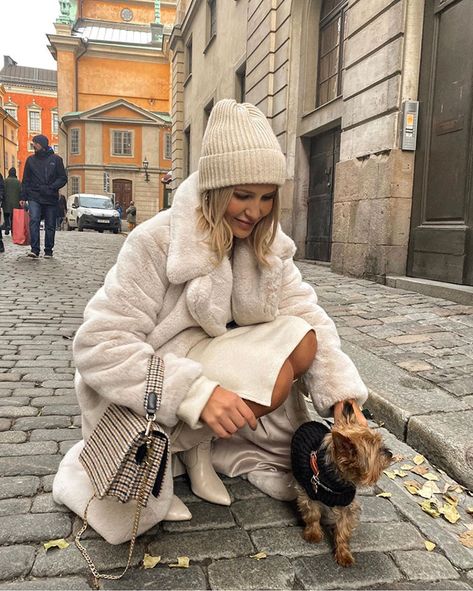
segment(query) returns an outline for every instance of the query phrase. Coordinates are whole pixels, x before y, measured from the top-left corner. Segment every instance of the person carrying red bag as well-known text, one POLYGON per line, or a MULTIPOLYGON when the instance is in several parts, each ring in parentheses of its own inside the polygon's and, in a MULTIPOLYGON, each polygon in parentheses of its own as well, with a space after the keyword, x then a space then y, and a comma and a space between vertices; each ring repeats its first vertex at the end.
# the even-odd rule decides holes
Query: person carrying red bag
POLYGON ((34 259, 38 259, 40 252, 40 222, 43 217, 45 221, 44 258, 52 258, 55 238, 57 209, 60 189, 67 183, 67 177, 62 158, 54 152, 47 137, 41 134, 36 136, 32 140, 35 152, 26 161, 22 182, 22 199, 19 205, 23 207, 26 200, 28 203, 30 219, 29 223, 31 250, 27 256, 34 259))

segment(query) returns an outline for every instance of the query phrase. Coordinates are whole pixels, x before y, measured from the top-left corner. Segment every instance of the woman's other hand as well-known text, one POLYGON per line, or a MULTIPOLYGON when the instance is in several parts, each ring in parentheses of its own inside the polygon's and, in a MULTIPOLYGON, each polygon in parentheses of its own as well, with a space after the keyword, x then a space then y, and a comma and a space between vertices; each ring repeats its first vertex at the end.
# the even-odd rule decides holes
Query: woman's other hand
POLYGON ((255 431, 257 424, 256 416, 239 395, 234 392, 225 389, 218 385, 211 395, 201 414, 201 420, 209 426, 219 438, 229 438, 240 429, 247 424, 255 431))
POLYGON ((359 406, 355 399, 348 399, 339 402, 334 405, 333 410, 334 422, 337 423, 347 419, 352 420, 362 426, 368 427, 368 423, 359 406), (345 408, 344 408, 347 403, 351 407, 350 412, 348 417, 344 413, 345 408))

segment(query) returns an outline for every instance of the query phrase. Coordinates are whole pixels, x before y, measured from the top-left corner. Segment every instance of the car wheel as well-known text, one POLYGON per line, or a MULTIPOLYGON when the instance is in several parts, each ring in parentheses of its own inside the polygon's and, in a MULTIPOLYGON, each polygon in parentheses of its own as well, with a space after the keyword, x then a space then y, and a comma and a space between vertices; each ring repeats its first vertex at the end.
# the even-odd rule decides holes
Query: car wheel
POLYGON ((119 230, 118 229, 114 229, 112 230, 113 234, 118 234, 119 230))
POLYGON ((83 232, 84 228, 82 226, 78 225, 78 230, 79 232, 83 232))
POLYGON ((105 231, 103 230, 97 230, 99 233, 103 233, 105 231))
POLYGON ((68 231, 72 231, 73 229, 69 224, 67 220, 65 223, 65 229, 68 231))

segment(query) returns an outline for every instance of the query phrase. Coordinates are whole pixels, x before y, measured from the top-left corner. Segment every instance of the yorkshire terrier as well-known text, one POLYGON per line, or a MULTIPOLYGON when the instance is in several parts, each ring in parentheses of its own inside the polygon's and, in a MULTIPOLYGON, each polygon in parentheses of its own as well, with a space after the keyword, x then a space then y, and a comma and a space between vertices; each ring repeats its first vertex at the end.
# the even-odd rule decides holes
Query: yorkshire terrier
POLYGON ((303 536, 307 542, 320 542, 324 535, 321 526, 321 522, 330 529, 333 535, 335 561, 342 566, 352 566, 355 561, 350 549, 350 540, 353 532, 358 524, 361 507, 355 498, 357 486, 372 486, 392 461, 392 454, 385 446, 380 434, 370 429, 364 419, 360 423, 358 419, 361 415, 354 402, 343 403, 343 409, 335 419, 335 423, 331 431, 323 424, 313 421, 303 424, 294 434, 291 448, 292 466, 298 492, 297 503, 305 524, 303 536))

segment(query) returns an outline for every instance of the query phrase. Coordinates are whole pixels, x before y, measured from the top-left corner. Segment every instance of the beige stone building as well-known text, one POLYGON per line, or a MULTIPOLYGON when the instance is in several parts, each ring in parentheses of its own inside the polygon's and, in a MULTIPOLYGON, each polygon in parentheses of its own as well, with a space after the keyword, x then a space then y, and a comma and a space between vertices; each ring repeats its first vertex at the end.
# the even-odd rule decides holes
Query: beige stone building
POLYGON ((212 103, 229 96, 257 104, 268 117, 287 157, 289 179, 283 191, 283 226, 296 240, 299 256, 329 262, 333 270, 384 282, 389 275, 405 275, 473 286, 473 171, 471 138, 473 71, 473 44, 468 25, 473 20, 473 3, 469 0, 177 0, 177 20, 170 41, 172 59, 173 181, 174 189, 187 174, 197 168, 202 136, 212 103))

